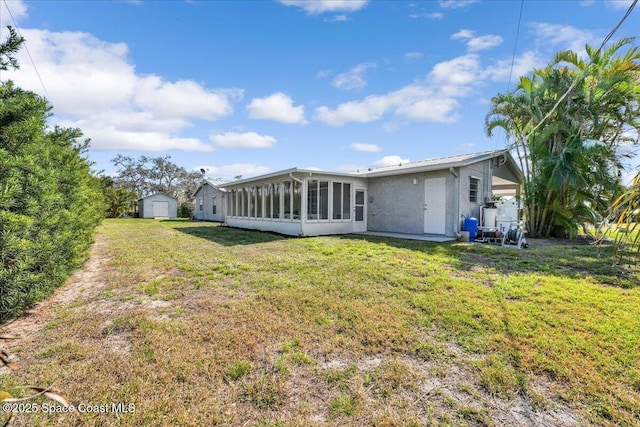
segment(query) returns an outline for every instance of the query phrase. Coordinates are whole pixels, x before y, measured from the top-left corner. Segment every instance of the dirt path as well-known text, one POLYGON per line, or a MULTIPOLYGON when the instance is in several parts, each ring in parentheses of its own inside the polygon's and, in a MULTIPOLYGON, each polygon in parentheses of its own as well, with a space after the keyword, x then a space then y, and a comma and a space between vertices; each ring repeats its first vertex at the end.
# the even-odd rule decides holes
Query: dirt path
POLYGON ((55 307, 67 305, 80 298, 87 299, 100 293, 104 290, 107 284, 104 278, 105 266, 111 259, 107 251, 107 240, 104 235, 98 234, 96 240, 91 249, 90 257, 83 267, 79 269, 67 280, 65 284, 56 290, 53 295, 46 300, 39 303, 25 314, 0 328, 0 334, 15 337, 15 339, 8 340, 3 343, 4 348, 10 349, 21 345, 34 339, 36 333, 55 317, 55 307))

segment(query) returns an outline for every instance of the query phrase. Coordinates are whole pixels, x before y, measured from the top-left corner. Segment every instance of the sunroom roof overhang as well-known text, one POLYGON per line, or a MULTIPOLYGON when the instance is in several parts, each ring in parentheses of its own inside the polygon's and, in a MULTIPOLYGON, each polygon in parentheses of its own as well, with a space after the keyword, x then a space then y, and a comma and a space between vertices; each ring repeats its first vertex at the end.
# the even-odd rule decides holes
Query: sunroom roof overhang
POLYGON ((299 179, 306 177, 315 175, 328 176, 347 178, 362 178, 363 176, 356 174, 323 171, 319 170, 316 170, 293 168, 283 170, 261 175, 254 177, 237 180, 224 185, 227 190, 236 187, 245 186, 249 184, 267 181, 284 178, 291 178, 291 177, 299 179))

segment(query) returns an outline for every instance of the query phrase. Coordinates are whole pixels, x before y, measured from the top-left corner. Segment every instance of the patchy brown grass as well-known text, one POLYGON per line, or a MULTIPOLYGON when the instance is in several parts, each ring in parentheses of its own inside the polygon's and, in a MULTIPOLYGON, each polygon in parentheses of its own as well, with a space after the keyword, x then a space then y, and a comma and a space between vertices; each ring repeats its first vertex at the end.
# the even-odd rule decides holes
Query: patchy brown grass
POLYGON ((585 246, 540 246, 527 251, 503 250, 479 245, 439 244, 353 236, 292 239, 271 234, 237 230, 201 222, 129 220, 109 220, 101 228, 97 265, 100 274, 89 276, 72 299, 54 305, 37 328, 21 330, 25 338, 10 349, 23 368, 17 375, 0 374, 0 389, 15 389, 20 384, 52 385, 74 405, 134 404, 134 413, 17 414, 17 425, 138 426, 156 425, 307 426, 359 425, 394 426, 451 425, 486 426, 517 425, 567 426, 640 424, 640 294, 634 274, 613 267, 600 248, 585 246))

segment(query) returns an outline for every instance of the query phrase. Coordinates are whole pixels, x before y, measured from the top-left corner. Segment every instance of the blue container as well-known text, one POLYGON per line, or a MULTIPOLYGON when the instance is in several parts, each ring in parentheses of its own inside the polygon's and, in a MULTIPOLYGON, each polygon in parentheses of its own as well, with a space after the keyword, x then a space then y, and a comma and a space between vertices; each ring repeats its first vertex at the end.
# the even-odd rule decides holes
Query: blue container
POLYGON ((468 231, 469 233, 469 241, 471 242, 475 241, 477 235, 478 227, 478 221, 475 217, 470 217, 465 219, 464 224, 464 231, 468 231))

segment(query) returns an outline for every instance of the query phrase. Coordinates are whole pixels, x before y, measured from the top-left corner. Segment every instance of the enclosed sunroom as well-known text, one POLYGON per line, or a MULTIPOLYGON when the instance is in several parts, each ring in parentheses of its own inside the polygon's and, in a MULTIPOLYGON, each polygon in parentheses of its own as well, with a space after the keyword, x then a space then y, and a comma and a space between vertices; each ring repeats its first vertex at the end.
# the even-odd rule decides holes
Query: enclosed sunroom
POLYGON ((366 193, 367 189, 367 178, 346 174, 323 172, 293 168, 286 170, 226 184, 226 224, 233 227, 269 231, 295 236, 309 236, 341 234, 367 231, 366 193))

